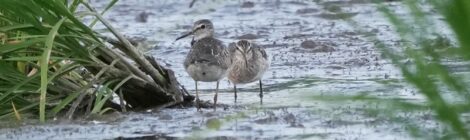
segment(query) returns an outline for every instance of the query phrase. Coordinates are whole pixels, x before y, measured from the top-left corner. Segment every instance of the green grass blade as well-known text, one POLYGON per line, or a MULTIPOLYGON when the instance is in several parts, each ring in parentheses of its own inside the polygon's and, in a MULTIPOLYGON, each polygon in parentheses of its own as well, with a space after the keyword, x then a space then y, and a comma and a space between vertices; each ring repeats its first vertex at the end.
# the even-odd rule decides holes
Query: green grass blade
POLYGON ((112 97, 112 91, 108 89, 103 89, 105 90, 100 92, 104 92, 101 94, 105 97, 100 98, 100 99, 95 101, 95 105, 94 105, 92 110, 91 113, 92 114, 96 114, 100 112, 105 102, 111 97, 112 97))
POLYGON ((23 49, 30 47, 35 44, 38 43, 43 42, 44 40, 44 38, 36 38, 38 39, 33 39, 26 41, 21 42, 17 44, 12 44, 2 45, 0 48, 0 54, 3 54, 18 50, 23 49))
POLYGON ((52 109, 52 115, 54 116, 60 111, 67 105, 80 95, 80 93, 84 94, 86 93, 82 93, 82 90, 75 92, 71 94, 68 96, 52 109))
POLYGON ((50 57, 51 52, 52 50, 55 37, 57 34, 59 29, 62 24, 66 19, 67 18, 63 18, 63 19, 56 23, 50 31, 46 39, 45 46, 47 47, 43 54, 42 58, 40 62, 41 85, 40 92, 40 99, 39 112, 40 120, 41 122, 45 122, 45 113, 46 97, 48 81, 48 64, 50 57))
POLYGON ((106 108, 102 110, 97 114, 102 115, 107 112, 115 109, 112 108, 106 108))
MULTIPOLYGON (((112 0, 101 13, 101 15, 104 15, 104 13, 117 3, 118 0, 112 0)), ((91 29, 98 21, 97 17, 96 19, 93 20, 93 21, 89 26, 91 29)))
POLYGON ((35 27, 31 24, 17 24, 13 25, 0 27, 0 32, 7 32, 11 30, 17 30, 23 28, 28 28, 35 27))

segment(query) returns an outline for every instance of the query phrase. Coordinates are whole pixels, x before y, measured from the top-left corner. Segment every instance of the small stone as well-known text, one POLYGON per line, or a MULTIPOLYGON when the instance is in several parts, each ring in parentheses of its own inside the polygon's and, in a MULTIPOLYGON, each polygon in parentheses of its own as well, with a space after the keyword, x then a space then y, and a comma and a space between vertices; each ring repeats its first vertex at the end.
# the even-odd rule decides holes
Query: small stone
POLYGON ((284 36, 283 39, 290 39, 303 38, 313 36, 313 34, 296 34, 292 35, 284 36))
POLYGON ((295 22, 285 24, 288 26, 295 25, 300 25, 301 23, 297 21, 295 22))
POLYGON ((363 66, 369 64, 370 61, 366 58, 354 58, 352 59, 351 59, 345 62, 344 64, 351 66, 363 66))
POLYGON ((325 68, 338 70, 345 69, 347 69, 345 67, 336 65, 329 65, 331 66, 328 66, 325 68))
POLYGON ((172 120, 172 116, 168 114, 164 114, 160 116, 159 119, 162 120, 172 120))
POLYGON ((247 2, 243 2, 241 6, 241 8, 253 8, 254 7, 254 3, 249 1, 245 1, 247 2))
POLYGON ((306 40, 305 42, 304 40, 301 44, 301 46, 302 48, 311 49, 315 48, 317 45, 314 41, 310 40, 306 40))
POLYGON ((310 8, 305 8, 303 9, 299 9, 295 12, 298 14, 304 14, 315 13, 319 11, 318 9, 310 8))
POLYGON ((136 16, 135 20, 138 22, 144 23, 147 22, 148 18, 151 13, 147 12, 140 12, 142 13, 138 13, 140 14, 136 16))
POLYGON ((359 13, 333 13, 335 14, 327 13, 322 13, 317 16, 324 19, 332 20, 347 19, 351 18, 357 15, 359 13))
POLYGON ((325 9, 331 12, 337 13, 341 12, 341 7, 337 5, 328 5, 330 6, 326 6, 325 9))
POLYGON ((309 49, 309 52, 315 53, 318 52, 332 52, 336 50, 334 48, 330 46, 325 44, 317 43, 311 40, 307 40, 301 43, 301 47, 305 49, 309 49))

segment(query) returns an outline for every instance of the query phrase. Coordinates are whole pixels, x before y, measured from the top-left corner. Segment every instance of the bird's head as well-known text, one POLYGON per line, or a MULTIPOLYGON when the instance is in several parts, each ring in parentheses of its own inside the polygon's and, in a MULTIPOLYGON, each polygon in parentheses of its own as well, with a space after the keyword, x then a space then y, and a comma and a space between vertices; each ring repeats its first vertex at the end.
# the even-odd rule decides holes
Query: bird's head
POLYGON ((207 19, 203 19, 195 22, 193 26, 191 31, 190 32, 185 34, 181 36, 176 39, 177 40, 181 39, 190 35, 193 35, 193 40, 195 40, 196 41, 201 39, 204 38, 213 36, 214 32, 214 27, 211 21, 207 19))
POLYGON ((248 58, 252 58, 251 57, 253 54, 252 48, 253 44, 246 40, 239 40, 235 45, 235 54, 236 59, 240 60, 241 58, 244 61, 246 66, 248 66, 248 58))
POLYGON ((235 48, 236 46, 236 51, 238 51, 243 54, 247 54, 251 53, 252 49, 252 43, 248 42, 250 41, 245 40, 241 40, 237 42, 235 48))

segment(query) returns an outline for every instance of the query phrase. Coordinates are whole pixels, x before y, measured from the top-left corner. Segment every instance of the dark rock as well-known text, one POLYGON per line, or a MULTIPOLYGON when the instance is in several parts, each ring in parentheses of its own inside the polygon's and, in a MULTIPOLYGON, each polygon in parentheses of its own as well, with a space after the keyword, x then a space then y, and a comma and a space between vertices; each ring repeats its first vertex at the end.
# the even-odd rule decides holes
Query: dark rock
POLYGON ((292 127, 301 128, 305 128, 305 126, 303 124, 299 123, 291 123, 290 126, 292 127))
POLYGON ((322 13, 317 16, 324 19, 334 20, 341 19, 347 19, 355 16, 359 13, 333 13, 335 14, 327 13, 322 13))
POLYGON ((312 34, 296 34, 292 35, 284 36, 283 39, 294 39, 298 38, 311 37, 315 35, 312 34))
POLYGON ((168 114, 164 114, 158 117, 160 118, 158 119, 163 120, 172 120, 172 116, 168 114))
POLYGON ((304 41, 301 43, 301 46, 302 48, 311 49, 315 48, 317 45, 314 41, 308 40, 304 41))
POLYGON ((138 22, 144 23, 147 22, 149 15, 153 14, 149 12, 140 12, 142 13, 138 13, 140 14, 136 16, 135 20, 138 22))
POLYGON ((330 5, 325 7, 326 10, 331 12, 338 13, 342 11, 340 6, 336 5, 330 5))
POLYGON ((328 45, 324 43, 317 43, 313 41, 309 40, 307 40, 301 43, 301 47, 305 49, 308 49, 308 52, 314 53, 319 52, 331 52, 335 51, 335 49, 329 45, 328 45))
POLYGON ((245 1, 247 2, 243 2, 241 6, 241 8, 250 8, 254 7, 254 3, 249 1, 245 1))
POLYGON ((256 39, 260 38, 256 35, 252 34, 247 34, 237 37, 239 39, 256 39))
POLYGON ((225 31, 219 35, 224 36, 230 34, 230 32, 229 31, 225 31))
POLYGON ((301 23, 297 21, 295 22, 285 24, 288 26, 295 25, 300 25, 301 23))
POLYGON ((369 64, 370 60, 369 62, 369 59, 365 58, 354 58, 352 59, 351 59, 345 62, 344 64, 352 66, 363 66, 369 64))
POLYGON ((303 9, 299 9, 295 12, 298 14, 303 14, 314 13, 320 11, 318 9, 310 8, 305 8, 303 9))
POLYGON ((345 69, 347 69, 345 67, 336 65, 329 65, 331 66, 328 66, 325 68, 338 70, 345 69))

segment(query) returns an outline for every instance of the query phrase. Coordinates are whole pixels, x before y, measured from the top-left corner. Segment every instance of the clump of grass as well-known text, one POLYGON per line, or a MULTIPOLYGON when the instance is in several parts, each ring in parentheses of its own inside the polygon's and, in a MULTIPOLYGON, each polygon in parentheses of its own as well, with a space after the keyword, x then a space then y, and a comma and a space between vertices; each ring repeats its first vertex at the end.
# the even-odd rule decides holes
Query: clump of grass
POLYGON ((168 70, 163 68, 151 57, 147 57, 142 54, 126 39, 109 24, 101 15, 115 4, 118 0, 111 0, 104 10, 100 12, 96 11, 93 7, 84 1, 80 0, 65 1, 61 0, 0 0, 0 114, 0 118, 15 116, 19 120, 22 113, 37 113, 42 123, 49 117, 54 117, 61 113, 71 119, 77 109, 86 114, 100 114, 109 111, 111 106, 114 110, 121 110, 143 108, 163 104, 181 102, 184 91, 168 70), (105 25, 116 39, 104 36, 92 30, 92 26, 99 23, 105 25), (111 101, 112 94, 116 94, 119 90, 122 94, 120 106, 111 101), (86 17, 95 18, 88 26, 80 20, 86 17), (82 11, 78 12, 78 7, 82 7, 82 11), (130 61, 134 61, 137 65, 133 65, 130 61), (113 49, 112 45, 120 50, 113 49))
MULTIPOLYGON (((392 118, 396 118, 394 113, 415 112, 431 110, 435 116, 435 119, 440 121, 443 126, 440 134, 435 134, 431 135, 432 138, 445 139, 470 139, 468 128, 466 123, 462 119, 462 115, 470 110, 466 109, 461 109, 470 107, 469 91, 465 79, 448 70, 446 64, 443 63, 443 59, 450 57, 461 59, 463 61, 470 61, 470 45, 470 29, 469 25, 470 17, 470 2, 457 0, 443 1, 432 0, 421 3, 411 0, 405 0, 402 5, 406 6, 410 12, 411 19, 407 19, 395 13, 382 2, 377 2, 377 7, 395 28, 397 33, 405 42, 399 46, 394 47, 388 46, 374 36, 368 38, 372 41, 377 42, 377 47, 387 59, 389 59, 401 72, 405 80, 416 88, 426 99, 424 103, 415 103, 402 100, 373 98, 363 95, 354 98, 363 101, 365 100, 370 101, 385 102, 394 104, 381 110, 387 110, 393 113, 386 115, 392 118), (438 11, 437 14, 443 17, 453 31, 458 42, 456 47, 434 26, 437 21, 433 20, 421 7, 424 5, 431 6, 438 11), (408 65, 401 62, 406 59, 410 59, 412 63, 408 65), (456 53, 442 53, 442 50, 449 49, 456 53), (445 98, 450 95, 457 98, 445 98), (461 100, 457 103, 456 99, 461 100)), ((407 123, 406 125, 412 135, 418 137, 427 137, 422 129, 418 128, 416 123, 407 123)), ((356 22, 351 21, 352 24, 360 29, 356 22)))
MULTIPOLYGON (((464 62, 470 62, 470 25, 470 2, 458 0, 440 1, 436 0, 422 1, 406 0, 401 3, 410 11, 410 19, 397 14, 383 1, 376 1, 377 8, 388 20, 390 24, 392 24, 403 43, 398 46, 388 46, 382 41, 375 36, 368 36, 369 41, 374 42, 377 47, 385 57, 393 63, 401 72, 405 80, 415 88, 425 99, 424 103, 419 103, 406 100, 374 97, 368 93, 364 93, 358 96, 350 97, 332 97, 337 101, 351 100, 351 99, 362 102, 375 103, 386 105, 379 108, 370 108, 375 117, 381 116, 393 121, 403 124, 406 129, 412 136, 429 139, 470 139, 468 124, 468 120, 464 120, 464 114, 468 113, 470 105, 469 90, 468 86, 469 80, 460 74, 451 72, 444 60, 451 58, 464 62), (407 119, 396 114, 419 113, 432 111, 432 119, 445 127, 438 127, 436 133, 429 134, 428 128, 419 127, 423 125, 415 122, 403 121, 407 119), (443 17, 445 22, 449 25, 450 29, 454 34, 454 36, 448 36, 444 35, 435 26, 437 21, 423 9, 423 5, 430 6, 437 10, 436 14, 443 17), (411 60, 409 64, 403 63, 403 60, 411 60), (451 42, 451 37, 455 37, 456 43, 451 42)), ((362 27, 355 21, 349 19, 345 19, 360 31, 363 31, 362 27)), ((466 67, 470 67, 467 63, 466 67)))
POLYGON ((22 1, 14 0, 10 1, 4 0, 0 4, 1 14, 0 22, 1 20, 0 32, 4 35, 0 51, 2 58, 0 62, 1 68, 0 80, 1 84, 0 93, 0 103, 1 107, 0 117, 5 117, 14 113, 17 117, 21 112, 38 110, 38 116, 43 123, 46 120, 47 110, 57 104, 62 105, 54 107, 56 112, 64 109, 66 104, 77 97, 78 93, 73 91, 85 90, 85 84, 91 81, 82 80, 82 78, 76 69, 81 66, 102 65, 94 60, 97 56, 96 49, 100 41, 94 32, 73 15, 73 7, 78 6, 78 1, 76 1, 68 7, 64 1, 22 1), (11 107, 7 105, 11 103, 16 105, 16 107, 11 107), (71 100, 61 100, 65 97, 71 100))
MULTIPOLYGON (((453 99, 444 98, 444 94, 448 94, 463 99, 465 106, 470 106, 470 101, 468 97, 469 93, 468 89, 463 79, 450 72, 442 61, 445 57, 436 51, 437 47, 442 46, 444 47, 449 45, 448 41, 439 37, 434 41, 430 42, 425 39, 429 34, 440 34, 433 25, 435 21, 425 14, 424 10, 420 8, 421 4, 416 1, 403 1, 411 12, 412 19, 410 24, 405 23, 406 20, 394 13, 387 7, 381 4, 378 5, 379 10, 384 13, 389 20, 395 27, 397 32, 403 40, 411 40, 417 47, 417 51, 411 51, 413 44, 405 44, 405 47, 399 48, 404 54, 391 53, 390 47, 378 45, 379 49, 401 70, 405 79, 411 84, 415 86, 419 92, 426 97, 426 105, 430 107, 435 113, 437 118, 453 131, 454 136, 465 139, 470 139, 468 129, 465 124, 461 119, 461 115, 467 111, 459 111, 455 108, 462 105, 455 105, 453 99), (412 67, 404 65, 398 61, 402 58, 410 58, 414 62, 412 67)), ((456 54, 458 58, 462 58, 466 61, 470 60, 468 56, 470 52, 470 42, 466 41, 470 36, 470 28, 466 25, 460 23, 470 21, 470 15, 464 14, 469 12, 464 9, 470 8, 470 5, 463 4, 458 0, 454 0, 443 2, 431 1, 424 3, 432 6, 439 10, 438 14, 443 16, 457 37, 459 44, 456 49, 463 53, 456 54), (455 13, 454 8, 462 10, 455 13), (458 22, 453 21, 458 18, 458 22)))

